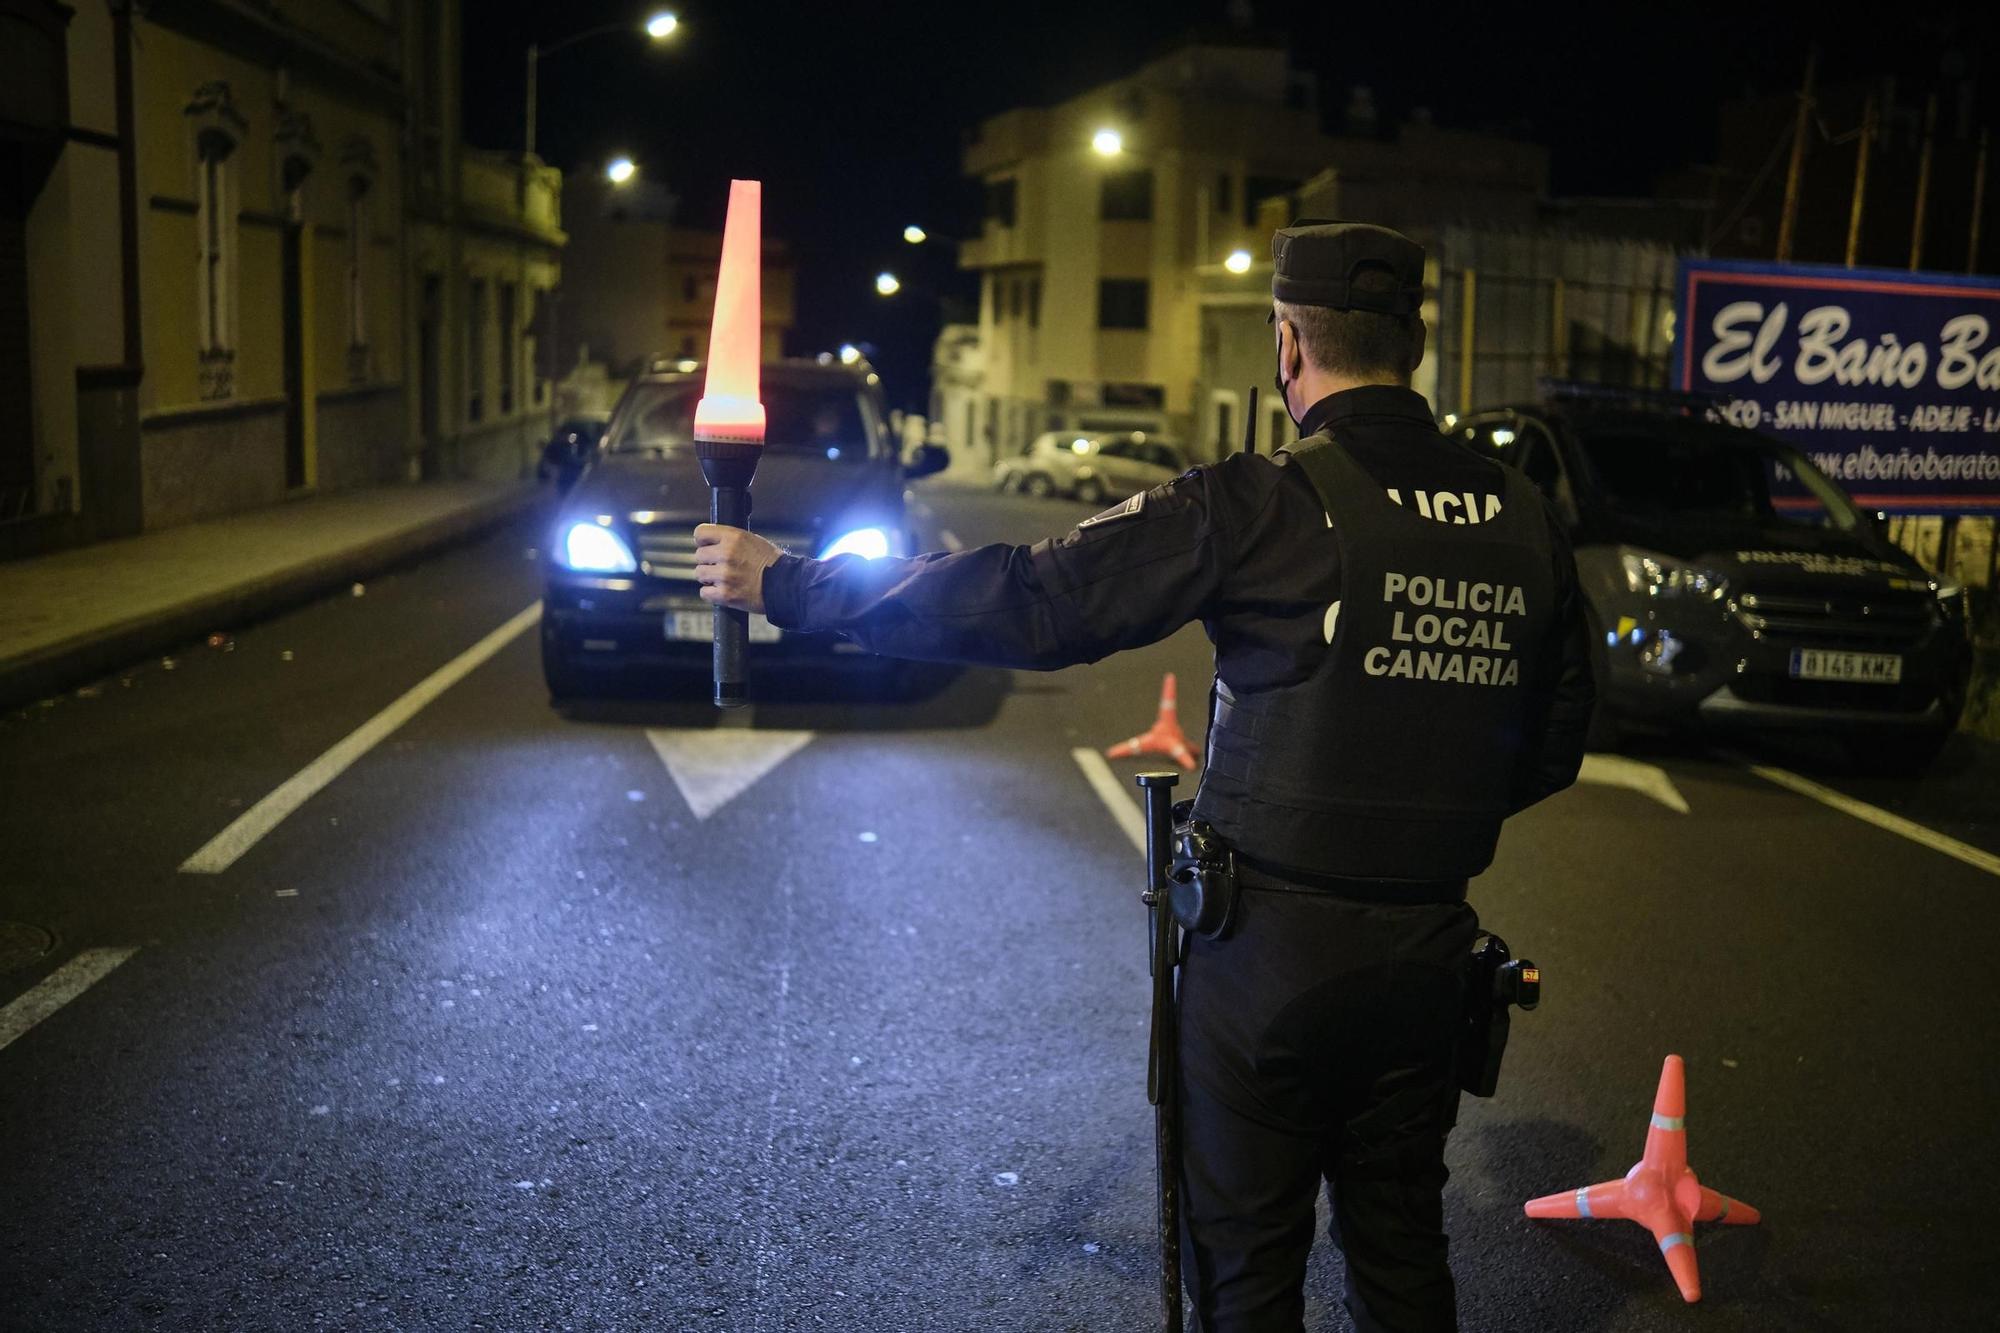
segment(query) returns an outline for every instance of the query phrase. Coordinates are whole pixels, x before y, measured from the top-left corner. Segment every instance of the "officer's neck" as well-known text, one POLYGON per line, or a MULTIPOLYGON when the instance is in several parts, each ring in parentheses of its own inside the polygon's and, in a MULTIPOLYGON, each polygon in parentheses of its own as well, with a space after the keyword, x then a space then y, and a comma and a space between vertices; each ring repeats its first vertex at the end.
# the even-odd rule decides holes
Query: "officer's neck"
POLYGON ((1409 379, 1380 374, 1355 376, 1330 372, 1306 362, 1302 364, 1299 375, 1292 381, 1289 407, 1293 412, 1295 419, 1301 419, 1312 406, 1335 393, 1368 386, 1410 387, 1409 379))

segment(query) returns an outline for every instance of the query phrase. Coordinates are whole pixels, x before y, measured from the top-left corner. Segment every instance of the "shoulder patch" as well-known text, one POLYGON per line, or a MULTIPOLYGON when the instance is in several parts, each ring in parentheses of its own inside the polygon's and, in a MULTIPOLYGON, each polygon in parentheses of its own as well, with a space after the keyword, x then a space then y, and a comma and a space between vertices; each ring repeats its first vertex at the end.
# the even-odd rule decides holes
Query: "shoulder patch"
POLYGON ((1084 520, 1077 525, 1079 529, 1103 525, 1138 516, 1142 512, 1147 494, 1142 491, 1130 497, 1122 503, 1084 520))

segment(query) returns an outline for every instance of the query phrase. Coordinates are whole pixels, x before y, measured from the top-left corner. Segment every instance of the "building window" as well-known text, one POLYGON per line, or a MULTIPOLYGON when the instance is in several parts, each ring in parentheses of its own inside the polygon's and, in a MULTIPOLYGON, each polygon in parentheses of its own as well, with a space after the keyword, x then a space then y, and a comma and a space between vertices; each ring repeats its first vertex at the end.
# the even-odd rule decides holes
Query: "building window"
POLYGON ((467 392, 466 420, 471 424, 483 420, 485 376, 485 329, 487 318, 487 284, 483 279, 472 281, 469 289, 466 350, 467 392))
POLYGON ((1153 177, 1150 170, 1138 169, 1107 173, 1101 181, 1101 218, 1107 221, 1122 220, 1141 221, 1150 220, 1153 215, 1153 177))
POLYGON ((1009 284, 1009 301, 1008 312, 1010 319, 1021 319, 1023 312, 1025 289, 1026 283, 1018 280, 1009 284))
POLYGON ((691 304, 697 300, 697 280, 691 273, 683 276, 682 289, 684 302, 691 304))
POLYGON ((1145 279, 1102 279, 1099 284, 1099 304, 1098 325, 1100 329, 1146 330, 1149 326, 1148 312, 1149 284, 1145 279))
POLYGON ((1032 329, 1038 329, 1041 300, 1041 280, 1035 277, 1027 282, 1027 324, 1032 329))
POLYGON ((205 133, 197 139, 198 359, 199 397, 204 401, 230 398, 234 394, 235 296, 238 256, 233 170, 229 161, 236 141, 218 133, 205 133))
POLYGON ((349 177, 347 194, 348 224, 348 243, 346 273, 349 378, 351 382, 364 381, 368 375, 368 335, 365 305, 365 261, 370 240, 368 198, 371 184, 368 177, 358 174, 349 177))
POLYGON ((984 194, 983 219, 996 222, 1002 227, 1013 227, 1016 221, 1017 183, 1014 177, 986 182, 984 194))
POLYGON ((517 287, 512 282, 499 285, 498 315, 499 319, 499 413, 503 416, 511 414, 515 406, 517 362, 516 321, 517 287))
POLYGON ((1217 174, 1214 192, 1214 211, 1221 214, 1229 213, 1233 207, 1233 188, 1234 178, 1227 170, 1217 174))

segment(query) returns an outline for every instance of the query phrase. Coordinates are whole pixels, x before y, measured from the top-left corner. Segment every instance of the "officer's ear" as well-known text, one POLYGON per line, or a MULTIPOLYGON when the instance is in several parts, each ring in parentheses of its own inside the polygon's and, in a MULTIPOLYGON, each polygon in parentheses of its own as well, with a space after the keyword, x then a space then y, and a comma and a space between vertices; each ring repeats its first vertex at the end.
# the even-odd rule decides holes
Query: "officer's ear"
POLYGON ((1277 355, 1279 369, 1286 380, 1296 379, 1303 371, 1303 356, 1296 326, 1287 320, 1280 319, 1275 321, 1278 333, 1277 355))
POLYGON ((1426 322, 1421 317, 1414 319, 1414 326, 1409 364, 1409 375, 1413 378, 1417 369, 1422 363, 1426 351, 1428 330, 1426 322))

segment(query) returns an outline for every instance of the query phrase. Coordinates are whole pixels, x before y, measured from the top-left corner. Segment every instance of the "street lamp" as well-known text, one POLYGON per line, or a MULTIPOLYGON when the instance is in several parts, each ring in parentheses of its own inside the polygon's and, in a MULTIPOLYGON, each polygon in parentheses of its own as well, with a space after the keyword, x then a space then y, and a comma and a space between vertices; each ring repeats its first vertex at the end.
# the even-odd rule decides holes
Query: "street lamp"
POLYGON ((605 173, 607 180, 614 185, 624 185, 633 179, 637 169, 635 163, 628 157, 622 155, 613 159, 608 163, 605 173))
POLYGON ((1092 149, 1101 156, 1114 157, 1120 154, 1124 147, 1122 134, 1114 128, 1106 127, 1097 130, 1091 141, 1092 149))
POLYGON ((1239 275, 1245 273, 1251 268, 1252 258, 1249 252, 1240 248, 1231 252, 1224 261, 1224 267, 1228 272, 1239 275))
POLYGON ((924 243, 927 239, 927 234, 921 226, 911 224, 903 230, 903 238, 908 244, 917 245, 924 243))
MULTIPOLYGON (((536 43, 529 43, 526 58, 526 96, 524 150, 526 155, 534 156, 537 146, 537 101, 538 67, 540 59, 584 40, 629 30, 629 22, 616 21, 574 33, 544 48, 536 43)), ((663 41, 676 33, 680 25, 676 14, 666 9, 651 13, 643 25, 643 30, 653 41, 663 41)))
POLYGON ((877 293, 885 297, 894 295, 901 289, 901 284, 898 278, 891 272, 885 271, 878 274, 875 280, 875 286, 877 293))
POLYGON ((850 343, 841 345, 839 349, 839 358, 842 364, 851 365, 858 363, 861 358, 861 349, 850 343))

